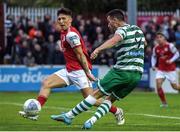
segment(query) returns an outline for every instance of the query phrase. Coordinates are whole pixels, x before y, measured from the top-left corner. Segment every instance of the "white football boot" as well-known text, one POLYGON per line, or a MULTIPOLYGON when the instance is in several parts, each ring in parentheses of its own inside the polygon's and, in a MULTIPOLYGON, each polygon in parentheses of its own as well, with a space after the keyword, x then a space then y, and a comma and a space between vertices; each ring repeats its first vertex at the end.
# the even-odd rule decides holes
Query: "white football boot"
POLYGON ((125 122, 123 110, 121 108, 117 108, 117 113, 116 111, 115 116, 117 123, 117 125, 123 125, 125 122))
POLYGON ((39 116, 40 115, 37 115, 31 116, 27 114, 27 113, 23 111, 19 111, 19 115, 27 119, 34 120, 32 121, 37 121, 39 116))

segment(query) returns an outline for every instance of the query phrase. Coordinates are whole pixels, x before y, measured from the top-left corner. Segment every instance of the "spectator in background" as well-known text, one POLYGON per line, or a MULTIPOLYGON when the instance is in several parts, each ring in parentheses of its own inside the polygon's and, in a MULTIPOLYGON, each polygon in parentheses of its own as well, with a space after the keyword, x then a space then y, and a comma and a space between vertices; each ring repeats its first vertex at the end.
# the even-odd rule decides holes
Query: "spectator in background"
POLYGON ((40 30, 35 26, 37 25, 32 25, 31 29, 30 29, 28 34, 30 38, 31 39, 32 39, 36 38, 38 43, 42 46, 44 43, 44 38, 41 30, 40 30))
POLYGON ((28 30, 28 19, 25 14, 25 12, 21 12, 21 17, 20 15, 19 19, 17 23, 19 23, 19 27, 25 32, 29 31, 28 30))
POLYGON ((144 58, 145 63, 149 63, 150 65, 152 52, 152 48, 149 44, 145 49, 145 53, 144 58))
POLYGON ((84 25, 80 25, 79 28, 79 32, 80 32, 82 36, 86 35, 85 29, 84 25))
POLYGON ((175 42, 178 49, 180 52, 180 25, 177 26, 177 31, 175 33, 175 42))
POLYGON ((48 37, 52 32, 52 25, 51 16, 49 15, 45 15, 44 18, 44 20, 42 24, 42 28, 41 26, 40 29, 42 32, 46 42, 47 40, 48 42, 48 37))
POLYGON ((22 60, 23 58, 21 55, 21 50, 22 52, 21 48, 24 46, 22 46, 22 42, 27 39, 27 35, 21 28, 20 30, 19 28, 18 33, 15 37, 13 44, 12 51, 12 60, 13 64, 23 64, 22 60))
POLYGON ((98 62, 100 62, 97 64, 106 65, 109 63, 107 62, 108 60, 106 56, 106 51, 105 53, 101 53, 99 56, 98 62))
POLYGON ((170 42, 174 43, 175 41, 175 32, 174 27, 176 23, 173 18, 169 23, 170 23, 169 26, 168 30, 167 30, 169 35, 168 42, 170 42))
POLYGON ((44 51, 43 51, 41 46, 37 43, 35 45, 34 43, 33 51, 33 55, 35 58, 35 63, 38 64, 47 64, 45 63, 46 61, 45 62, 46 58, 44 51))
POLYGON ((65 64, 65 61, 63 53, 60 51, 60 48, 58 44, 55 45, 55 50, 53 54, 53 64, 65 64))
POLYGON ((164 16, 163 23, 161 25, 161 30, 163 34, 164 34, 166 38, 169 38, 169 35, 168 30, 170 26, 169 19, 169 17, 167 15, 165 18, 164 16))
POLYGON ((14 41, 13 34, 13 30, 15 26, 13 23, 13 20, 11 16, 7 16, 7 19, 5 21, 5 28, 6 28, 5 32, 6 40, 6 44, 7 44, 5 48, 5 57, 7 55, 11 57, 12 55, 12 49, 14 41))
POLYGON ((92 51, 92 45, 88 40, 88 36, 86 35, 84 35, 83 38, 85 44, 88 52, 90 54, 92 51))
POLYGON ((47 57, 47 61, 46 59, 47 63, 48 64, 53 64, 53 60, 55 49, 56 43, 54 41, 54 37, 51 33, 48 37, 48 41, 45 45, 45 46, 47 50, 47 54, 48 52, 47 57))
POLYGON ((78 29, 79 29, 80 23, 80 22, 82 19, 82 15, 78 14, 75 19, 74 18, 73 25, 78 29))
POLYGON ((107 64, 109 67, 113 66, 113 65, 115 62, 114 58, 114 54, 112 54, 116 51, 112 50, 107 50, 106 55, 108 56, 106 57, 110 59, 107 60, 107 64))
POLYGON ((92 48, 93 48, 93 50, 99 46, 100 44, 104 42, 104 35, 100 33, 100 34, 97 35, 97 39, 95 40, 92 48))
POLYGON ((93 38, 91 38, 94 33, 94 28, 92 24, 92 22, 89 17, 86 21, 85 26, 85 31, 87 36, 90 36, 88 39, 91 43, 95 41, 93 38))
POLYGON ((153 34, 149 33, 147 33, 145 34, 146 40, 149 46, 153 47, 154 39, 153 38, 153 34))
POLYGON ((29 45, 30 47, 28 40, 27 41, 26 39, 21 42, 22 43, 19 48, 19 53, 18 53, 20 57, 22 63, 20 64, 24 64, 23 61, 24 63, 23 59, 26 55, 29 50, 29 45))
POLYGON ((34 66, 35 66, 35 59, 32 55, 32 53, 33 52, 30 51, 26 52, 26 55, 23 59, 23 63, 27 66, 31 66, 29 67, 34 66))

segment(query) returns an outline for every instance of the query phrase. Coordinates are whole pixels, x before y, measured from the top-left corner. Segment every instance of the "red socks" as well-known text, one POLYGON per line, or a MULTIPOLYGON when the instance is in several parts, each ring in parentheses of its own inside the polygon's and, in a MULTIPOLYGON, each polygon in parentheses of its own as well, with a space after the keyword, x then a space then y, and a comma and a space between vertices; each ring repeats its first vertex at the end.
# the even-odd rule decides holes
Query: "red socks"
POLYGON ((164 93, 161 87, 160 90, 158 87, 157 92, 160 98, 162 103, 165 104, 166 104, 166 101, 164 93))
POLYGON ((117 107, 112 105, 109 111, 110 112, 114 114, 116 113, 117 109, 117 107))
POLYGON ((39 95, 37 99, 40 103, 42 107, 44 105, 47 100, 47 98, 41 95, 39 95))

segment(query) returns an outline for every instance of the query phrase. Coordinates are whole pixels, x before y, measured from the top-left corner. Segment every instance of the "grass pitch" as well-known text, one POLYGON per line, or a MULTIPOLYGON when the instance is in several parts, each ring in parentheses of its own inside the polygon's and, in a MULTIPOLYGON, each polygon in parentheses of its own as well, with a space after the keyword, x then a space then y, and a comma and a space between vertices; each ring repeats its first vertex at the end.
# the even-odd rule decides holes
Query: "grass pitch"
MULTIPOLYGON (((93 127, 90 131, 132 131, 130 130, 137 131, 175 131, 173 130, 180 131, 180 94, 168 94, 166 95, 169 106, 168 108, 159 108, 160 103, 159 99, 155 93, 145 92, 133 92, 128 96, 124 99, 120 101, 115 103, 116 106, 123 108, 125 115, 126 123, 121 126, 116 125, 115 119, 113 115, 109 113, 104 117, 99 120, 93 127)), ((23 118, 18 115, 18 111, 22 109, 22 105, 24 101, 30 98, 36 98, 37 93, 19 92, 0 92, 0 131, 12 131, 10 130, 19 131, 81 131, 81 128, 84 122, 91 117, 95 111, 95 107, 88 112, 83 113, 73 120, 73 124, 68 126, 60 122, 57 122, 50 119, 50 114, 58 114, 64 111, 68 111, 69 109, 73 107, 83 99, 80 93, 67 93, 69 92, 63 93, 52 93, 44 108, 41 110, 40 117, 38 121, 34 121, 28 120, 23 118)))

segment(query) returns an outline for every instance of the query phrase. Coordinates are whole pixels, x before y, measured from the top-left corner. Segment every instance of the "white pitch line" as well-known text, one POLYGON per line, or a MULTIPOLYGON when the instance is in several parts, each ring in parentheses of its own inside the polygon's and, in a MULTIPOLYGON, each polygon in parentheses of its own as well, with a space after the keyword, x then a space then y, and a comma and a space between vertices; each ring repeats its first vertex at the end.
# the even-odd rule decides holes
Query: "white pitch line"
POLYGON ((131 113, 127 113, 130 115, 136 115, 145 116, 158 118, 162 118, 171 119, 175 119, 180 120, 180 117, 167 116, 159 115, 145 114, 131 113))
MULTIPOLYGON (((180 117, 169 116, 157 115, 148 114, 140 113, 126 113, 126 115, 133 115, 144 116, 149 117, 160 118, 169 119, 173 119, 180 120, 180 117)), ((58 110, 56 109, 61 110, 66 110, 66 111, 71 109, 72 108, 63 107, 49 106, 44 106, 45 109, 54 109, 58 110)), ((8 102, 0 102, 0 105, 11 105, 18 106, 22 106, 24 105, 20 103, 8 102)), ((96 112, 94 111, 90 110, 86 112, 92 113, 96 112)))

